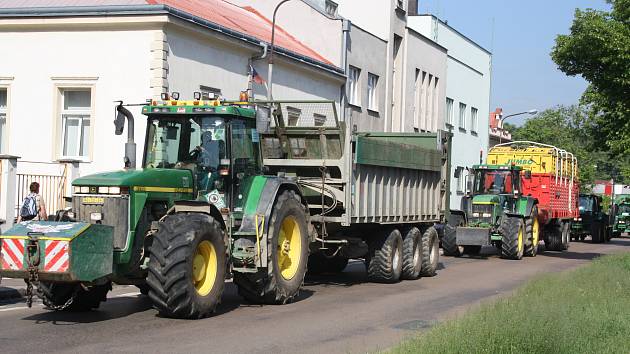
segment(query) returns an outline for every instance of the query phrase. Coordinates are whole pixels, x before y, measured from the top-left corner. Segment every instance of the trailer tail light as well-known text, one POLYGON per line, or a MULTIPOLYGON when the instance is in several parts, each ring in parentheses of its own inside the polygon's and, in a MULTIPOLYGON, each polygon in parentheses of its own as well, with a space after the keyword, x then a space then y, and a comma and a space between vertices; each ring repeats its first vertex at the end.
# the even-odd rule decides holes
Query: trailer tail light
POLYGON ((220 175, 223 176, 228 176, 229 174, 229 169, 220 169, 219 172, 220 175))

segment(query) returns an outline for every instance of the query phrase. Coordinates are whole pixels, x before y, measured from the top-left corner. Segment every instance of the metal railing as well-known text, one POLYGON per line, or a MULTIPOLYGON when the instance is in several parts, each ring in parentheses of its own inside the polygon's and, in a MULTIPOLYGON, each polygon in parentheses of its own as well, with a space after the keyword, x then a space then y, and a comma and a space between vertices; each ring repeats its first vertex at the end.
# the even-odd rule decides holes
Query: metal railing
POLYGON ((17 197, 16 201, 15 214, 17 216, 21 207, 25 197, 30 193, 29 187, 32 182, 38 182, 40 186, 40 195, 44 200, 46 207, 46 211, 48 215, 54 215, 56 211, 65 207, 65 203, 64 198, 66 190, 67 171, 67 167, 65 167, 61 175, 26 174, 17 174, 17 197))

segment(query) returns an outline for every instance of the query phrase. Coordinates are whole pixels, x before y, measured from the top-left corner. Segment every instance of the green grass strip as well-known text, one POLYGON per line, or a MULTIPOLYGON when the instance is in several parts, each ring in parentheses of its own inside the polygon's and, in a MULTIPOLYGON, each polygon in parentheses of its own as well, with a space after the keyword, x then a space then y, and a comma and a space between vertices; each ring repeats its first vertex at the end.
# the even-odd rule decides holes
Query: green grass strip
POLYGON ((600 257, 588 265, 574 271, 551 274, 532 280, 516 291, 514 295, 483 305, 459 318, 442 323, 392 349, 392 353, 598 353, 630 353, 630 253, 600 257))

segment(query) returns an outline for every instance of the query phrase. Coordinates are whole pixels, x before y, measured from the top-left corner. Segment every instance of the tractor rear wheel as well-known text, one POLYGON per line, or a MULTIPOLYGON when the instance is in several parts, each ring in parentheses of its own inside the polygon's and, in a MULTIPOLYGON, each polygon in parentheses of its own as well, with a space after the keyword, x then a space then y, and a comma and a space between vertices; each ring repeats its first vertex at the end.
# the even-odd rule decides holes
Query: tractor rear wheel
POLYGON ((367 270, 369 280, 373 282, 386 283, 394 283, 399 281, 402 273, 402 248, 403 240, 399 230, 393 229, 370 244, 370 253, 367 270))
POLYGON ((525 225, 527 242, 526 242, 524 254, 525 256, 534 257, 537 255, 539 241, 540 239, 540 226, 538 218, 538 211, 537 206, 533 206, 530 217, 526 219, 525 225))
POLYGON ((591 225, 591 242, 594 243, 603 243, 604 241, 604 236, 601 231, 601 224, 598 222, 593 222, 591 225))
POLYGON ((308 260, 308 267, 307 274, 312 275, 329 274, 333 274, 342 272, 346 267, 350 259, 337 255, 332 257, 328 257, 321 252, 319 253, 309 255, 308 260))
POLYGON ((206 317, 215 311, 220 302, 224 288, 226 264, 226 251, 223 231, 219 222, 209 215, 192 213, 168 215, 159 225, 159 229, 154 235, 154 239, 150 251, 151 255, 148 267, 147 285, 149 286, 149 297, 161 315, 174 318, 196 319, 206 317))
POLYGON ((432 226, 425 231, 422 236, 422 257, 421 276, 426 277, 432 277, 437 274, 437 270, 439 259, 439 239, 437 230, 432 226))
POLYGON ((525 237, 524 224, 522 219, 518 217, 510 217, 504 216, 502 218, 499 230, 502 236, 501 249, 501 257, 507 259, 519 260, 522 259, 524 251, 524 241, 525 237))
POLYGON ((83 311, 87 311, 98 308, 101 302, 106 301, 107 293, 112 289, 111 282, 86 288, 79 284, 65 284, 44 282, 40 282, 38 289, 38 295, 42 300, 45 306, 54 310, 83 311))
POLYGON ((412 227, 405 233, 403 241, 402 252, 402 279, 413 280, 419 278, 422 264, 422 232, 416 227, 412 227))
POLYGON ((293 191, 286 190, 277 199, 272 213, 267 240, 267 247, 269 251, 267 257, 267 268, 255 273, 243 273, 235 272, 234 281, 238 288, 239 294, 247 300, 254 303, 273 304, 284 304, 291 301, 299 292, 307 270, 308 256, 308 232, 306 208, 301 202, 300 196, 293 191))

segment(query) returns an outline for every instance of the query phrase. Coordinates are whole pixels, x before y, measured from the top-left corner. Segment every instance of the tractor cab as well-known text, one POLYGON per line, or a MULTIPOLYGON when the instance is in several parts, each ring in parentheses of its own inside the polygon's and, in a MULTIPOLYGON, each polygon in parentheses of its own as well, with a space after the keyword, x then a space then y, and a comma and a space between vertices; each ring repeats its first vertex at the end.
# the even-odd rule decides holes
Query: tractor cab
POLYGON ((242 210, 244 187, 252 177, 262 173, 262 160, 259 135, 256 129, 256 108, 247 102, 226 103, 218 101, 188 101, 169 100, 159 102, 153 101, 142 110, 147 117, 146 137, 142 167, 146 169, 172 169, 189 171, 189 181, 182 180, 182 185, 192 186, 194 199, 214 204, 218 209, 230 209, 237 212, 242 210))
POLYGON ((506 165, 475 165, 469 175, 467 196, 463 199, 463 203, 467 204, 463 210, 469 210, 468 219, 474 224, 481 224, 494 225, 502 214, 502 211, 514 212, 517 199, 522 189, 521 180, 522 168, 518 166, 506 165))

